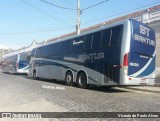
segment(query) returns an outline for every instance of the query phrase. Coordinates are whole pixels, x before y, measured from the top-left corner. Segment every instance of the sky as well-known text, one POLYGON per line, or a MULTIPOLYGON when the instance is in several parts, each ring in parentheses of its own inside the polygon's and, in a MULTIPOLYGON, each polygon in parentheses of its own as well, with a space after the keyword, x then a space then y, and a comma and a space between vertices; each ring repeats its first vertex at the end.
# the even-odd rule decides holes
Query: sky
MULTIPOLYGON (((77 5, 77 0, 0 0, 0 16, 1 14, 0 21, 0 45, 6 45, 13 49, 18 49, 22 47, 27 46, 31 44, 33 40, 40 42, 46 40, 68 33, 75 31, 77 13, 76 9, 77 5)), ((124 15, 135 12, 136 11, 145 9, 160 4, 160 0, 80 0, 80 9, 82 10, 81 15, 81 29, 103 22, 124 15), (97 6, 91 7, 93 5, 97 6)))

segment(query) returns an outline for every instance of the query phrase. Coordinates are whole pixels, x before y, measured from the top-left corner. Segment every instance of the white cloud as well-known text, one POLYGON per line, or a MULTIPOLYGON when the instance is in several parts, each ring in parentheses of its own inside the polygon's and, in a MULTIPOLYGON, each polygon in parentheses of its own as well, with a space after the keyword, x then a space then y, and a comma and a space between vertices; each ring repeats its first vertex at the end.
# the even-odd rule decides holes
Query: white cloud
POLYGON ((0 49, 14 49, 15 50, 21 48, 17 45, 10 45, 4 44, 0 44, 0 49))
POLYGON ((4 44, 0 44, 0 49, 9 49, 10 47, 8 45, 4 44))
POLYGON ((16 50, 22 47, 19 46, 17 45, 9 45, 10 48, 14 50, 16 50))

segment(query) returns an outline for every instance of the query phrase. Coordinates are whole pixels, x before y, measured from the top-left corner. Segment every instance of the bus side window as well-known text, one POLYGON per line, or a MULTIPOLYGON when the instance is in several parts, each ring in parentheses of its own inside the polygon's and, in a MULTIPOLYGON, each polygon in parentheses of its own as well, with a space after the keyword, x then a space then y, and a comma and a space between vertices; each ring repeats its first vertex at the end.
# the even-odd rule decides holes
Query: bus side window
POLYGON ((92 47, 91 45, 92 49, 98 49, 100 46, 101 36, 101 32, 97 32, 93 34, 92 37, 92 47))
POLYGON ((98 49, 100 45, 101 36, 101 32, 97 32, 93 34, 92 37, 92 42, 91 45, 92 43, 91 48, 94 49, 98 49))
POLYGON ((31 57, 34 57, 35 51, 35 50, 34 48, 31 52, 31 57))
POLYGON ((112 47, 118 47, 119 45, 117 44, 121 42, 120 41, 122 33, 122 26, 123 25, 112 28, 112 34, 110 42, 109 41, 109 46, 112 47))
POLYGON ((14 56, 13 57, 13 62, 17 61, 17 55, 16 55, 14 56))
POLYGON ((35 56, 36 58, 41 57, 41 48, 38 48, 35 56))
POLYGON ((60 46, 59 48, 60 44, 58 43, 54 43, 56 44, 52 44, 47 47, 48 52, 49 54, 47 55, 52 56, 54 56, 59 54, 60 53, 59 50, 60 46))
POLYGON ((78 52, 83 50, 84 38, 85 37, 77 37, 79 38, 75 38, 72 42, 72 52, 78 52))
POLYGON ((48 48, 49 47, 46 46, 42 47, 42 53, 41 51, 42 57, 44 57, 48 56, 48 48))
POLYGON ((61 42, 60 46, 61 50, 60 48, 60 54, 70 53, 71 51, 71 42, 73 41, 70 40, 65 41, 61 42))
POLYGON ((85 45, 84 49, 87 50, 91 49, 92 37, 91 33, 90 35, 87 35, 85 41, 85 45))
POLYGON ((107 29, 103 31, 102 38, 102 47, 109 47, 109 43, 111 38, 111 29, 107 29))

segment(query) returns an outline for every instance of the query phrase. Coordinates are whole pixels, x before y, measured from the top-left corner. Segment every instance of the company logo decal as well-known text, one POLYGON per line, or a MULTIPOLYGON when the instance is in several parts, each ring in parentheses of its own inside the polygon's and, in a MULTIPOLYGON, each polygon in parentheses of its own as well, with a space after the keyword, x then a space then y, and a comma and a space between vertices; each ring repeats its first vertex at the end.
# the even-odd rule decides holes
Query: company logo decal
POLYGON ((150 45, 150 46, 155 46, 155 41, 148 38, 150 36, 150 29, 142 25, 140 25, 140 27, 139 27, 140 29, 139 30, 141 35, 138 35, 138 34, 134 34, 134 39, 140 42, 139 42, 147 44, 147 45, 150 45), (143 35, 142 37, 141 35, 143 35), (145 37, 144 37, 145 36, 145 37))
POLYGON ((83 41, 81 40, 77 42, 75 41, 73 41, 73 45, 77 45, 83 43, 83 41))
POLYGON ((89 60, 99 60, 104 58, 104 52, 99 52, 101 53, 93 53, 87 54, 79 55, 79 59, 84 61, 89 60))

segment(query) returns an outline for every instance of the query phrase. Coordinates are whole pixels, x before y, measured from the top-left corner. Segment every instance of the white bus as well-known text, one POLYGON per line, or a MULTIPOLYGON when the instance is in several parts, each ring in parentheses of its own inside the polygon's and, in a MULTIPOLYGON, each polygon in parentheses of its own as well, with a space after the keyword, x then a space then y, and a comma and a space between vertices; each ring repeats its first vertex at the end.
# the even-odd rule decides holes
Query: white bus
POLYGON ((128 19, 123 21, 104 26, 93 30, 76 35, 71 36, 55 41, 46 44, 38 47, 32 50, 31 55, 31 61, 29 67, 29 76, 36 78, 44 78, 49 79, 64 80, 67 85, 71 85, 75 83, 81 88, 85 88, 89 85, 107 86, 130 85, 154 85, 154 81, 155 75, 154 73, 155 69, 155 55, 156 57, 155 48, 156 44, 155 39, 155 34, 154 30, 144 24, 132 19, 128 19))
POLYGON ((20 73, 24 73, 28 74, 29 66, 30 57, 31 51, 27 51, 25 52, 19 52, 18 54, 18 52, 6 54, 3 59, 2 64, 2 72, 13 74, 20 73))

